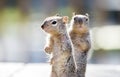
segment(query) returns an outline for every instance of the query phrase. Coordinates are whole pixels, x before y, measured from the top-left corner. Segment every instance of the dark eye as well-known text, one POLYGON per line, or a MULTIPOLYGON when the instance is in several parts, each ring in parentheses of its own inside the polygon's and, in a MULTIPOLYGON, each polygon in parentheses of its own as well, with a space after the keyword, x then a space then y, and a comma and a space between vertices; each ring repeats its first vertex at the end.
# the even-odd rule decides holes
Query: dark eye
POLYGON ((88 18, 84 19, 87 21, 88 21, 88 18))
POLYGON ((52 24, 54 25, 58 22, 55 21, 53 21, 52 24))
POLYGON ((74 20, 76 21, 77 19, 75 16, 74 20))

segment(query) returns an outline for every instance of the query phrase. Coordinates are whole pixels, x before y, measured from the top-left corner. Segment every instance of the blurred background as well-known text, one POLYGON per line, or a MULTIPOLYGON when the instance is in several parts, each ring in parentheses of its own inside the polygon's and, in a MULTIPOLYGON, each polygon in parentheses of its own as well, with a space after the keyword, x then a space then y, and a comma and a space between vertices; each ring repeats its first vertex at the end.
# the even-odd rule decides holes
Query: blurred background
POLYGON ((0 62, 14 62, 35 63, 46 63, 48 60, 48 55, 45 54, 44 49, 43 49, 46 42, 45 40, 46 34, 41 30, 40 25, 45 18, 49 16, 56 15, 54 14, 59 13, 62 15, 66 15, 70 17, 70 20, 72 16, 72 12, 76 12, 79 14, 83 14, 88 13, 90 16, 90 28, 92 40, 92 48, 90 52, 90 56, 89 61, 88 63, 97 64, 120 64, 120 13, 120 0, 0 0, 0 62))

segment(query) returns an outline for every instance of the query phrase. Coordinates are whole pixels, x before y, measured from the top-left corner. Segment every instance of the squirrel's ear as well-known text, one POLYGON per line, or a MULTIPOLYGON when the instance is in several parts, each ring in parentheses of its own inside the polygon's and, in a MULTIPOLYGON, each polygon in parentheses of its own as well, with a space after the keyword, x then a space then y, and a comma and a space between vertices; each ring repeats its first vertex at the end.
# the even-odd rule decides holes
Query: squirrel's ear
POLYGON ((89 17, 89 14, 88 13, 84 14, 88 17, 89 17))
POLYGON ((62 20, 64 23, 68 23, 69 19, 69 17, 68 16, 64 16, 63 15, 62 20))
POLYGON ((73 16, 77 15, 76 14, 76 12, 73 12, 73 16))

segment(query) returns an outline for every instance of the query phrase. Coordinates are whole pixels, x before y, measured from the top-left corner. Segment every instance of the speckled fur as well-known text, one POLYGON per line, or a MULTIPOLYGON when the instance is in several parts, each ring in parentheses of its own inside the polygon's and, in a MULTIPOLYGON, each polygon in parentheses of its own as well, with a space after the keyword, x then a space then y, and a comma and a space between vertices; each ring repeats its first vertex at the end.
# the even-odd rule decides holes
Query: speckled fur
POLYGON ((67 33, 66 26, 67 20, 68 20, 66 16, 61 17, 59 16, 54 16, 46 18, 42 25, 42 29, 47 33, 50 35, 48 41, 47 45, 45 47, 45 52, 53 55, 52 56, 51 62, 52 68, 51 77, 75 77, 75 65, 73 59, 72 52, 72 48, 70 39, 67 33), (50 24, 54 21, 58 22, 57 23, 56 25, 50 24))
POLYGON ((69 30, 69 34, 71 38, 73 44, 74 52, 73 50, 74 57, 76 68, 76 77, 85 77, 86 66, 87 62, 87 54, 91 46, 90 39, 89 34, 90 36, 88 27, 89 25, 89 19, 88 15, 75 15, 72 17, 71 24, 69 30), (81 22, 81 20, 79 21, 75 20, 75 17, 83 19, 82 20, 81 22))

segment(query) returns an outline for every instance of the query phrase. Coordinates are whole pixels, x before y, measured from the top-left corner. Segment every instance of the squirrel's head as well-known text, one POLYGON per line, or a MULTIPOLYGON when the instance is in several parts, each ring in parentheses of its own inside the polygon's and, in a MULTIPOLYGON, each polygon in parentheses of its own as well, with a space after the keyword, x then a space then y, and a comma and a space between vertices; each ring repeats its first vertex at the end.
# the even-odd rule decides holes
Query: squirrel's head
POLYGON ((84 28, 88 27, 89 23, 89 15, 87 14, 84 15, 78 14, 73 13, 73 16, 71 22, 71 27, 79 31, 84 29, 84 28))
POLYGON ((50 34, 64 33, 64 32, 66 29, 66 25, 68 21, 68 16, 60 16, 56 15, 58 16, 54 16, 48 17, 46 18, 41 26, 42 29, 46 32, 50 34))

